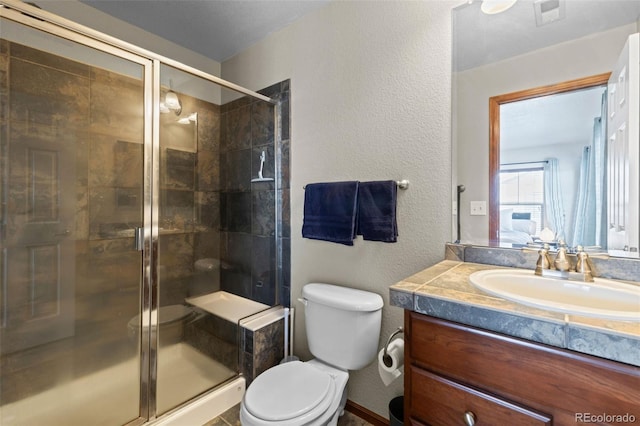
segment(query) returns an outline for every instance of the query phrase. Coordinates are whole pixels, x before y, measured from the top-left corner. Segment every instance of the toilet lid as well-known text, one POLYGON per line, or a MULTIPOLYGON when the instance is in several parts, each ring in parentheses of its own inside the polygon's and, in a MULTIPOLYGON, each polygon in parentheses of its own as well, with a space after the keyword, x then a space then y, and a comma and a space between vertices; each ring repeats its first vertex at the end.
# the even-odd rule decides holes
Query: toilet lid
POLYGON ((257 418, 268 421, 282 421, 301 416, 317 407, 322 401, 331 400, 334 389, 331 376, 327 373, 300 361, 294 361, 279 365, 267 370, 253 381, 246 392, 244 401, 246 409, 257 418))

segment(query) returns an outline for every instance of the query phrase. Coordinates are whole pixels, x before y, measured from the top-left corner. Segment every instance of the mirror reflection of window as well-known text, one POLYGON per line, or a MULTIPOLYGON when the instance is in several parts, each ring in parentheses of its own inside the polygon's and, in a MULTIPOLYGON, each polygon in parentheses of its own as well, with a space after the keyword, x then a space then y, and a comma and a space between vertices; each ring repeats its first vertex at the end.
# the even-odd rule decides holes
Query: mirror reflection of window
POLYGON ((542 163, 533 163, 525 164, 520 163, 516 164, 502 164, 500 172, 500 206, 501 216, 507 216, 505 222, 501 221, 501 239, 506 238, 515 239, 519 237, 524 243, 533 241, 538 238, 542 229, 546 226, 544 222, 545 201, 544 190, 544 167, 542 163))
POLYGON ((520 99, 501 104, 498 110, 500 127, 499 160, 499 197, 499 241, 502 246, 510 242, 516 247, 527 242, 527 234, 515 233, 512 227, 512 219, 501 211, 513 206, 540 204, 540 213, 530 212, 535 219, 535 232, 528 235, 534 243, 546 227, 553 236, 552 241, 561 240, 571 245, 604 245, 603 238, 596 238, 602 225, 606 196, 602 187, 604 180, 604 168, 602 164, 605 152, 602 148, 604 137, 600 117, 606 116, 606 85, 597 83, 594 87, 582 87, 564 92, 532 97, 529 91, 520 99), (507 173, 518 182, 518 200, 508 193, 504 183, 507 173), (537 169, 539 178, 536 184, 531 182, 537 169))

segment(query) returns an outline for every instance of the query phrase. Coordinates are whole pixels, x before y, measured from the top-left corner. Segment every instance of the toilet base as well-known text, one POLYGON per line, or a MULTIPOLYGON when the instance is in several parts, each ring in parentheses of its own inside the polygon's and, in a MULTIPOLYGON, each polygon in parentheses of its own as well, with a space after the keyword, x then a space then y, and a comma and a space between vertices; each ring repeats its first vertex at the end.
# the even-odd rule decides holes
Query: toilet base
POLYGON ((327 424, 327 426, 337 426, 337 423, 340 417, 344 416, 344 409, 346 405, 347 396, 347 392, 346 385, 342 392, 342 396, 341 397, 339 406, 334 415, 331 419, 327 424))

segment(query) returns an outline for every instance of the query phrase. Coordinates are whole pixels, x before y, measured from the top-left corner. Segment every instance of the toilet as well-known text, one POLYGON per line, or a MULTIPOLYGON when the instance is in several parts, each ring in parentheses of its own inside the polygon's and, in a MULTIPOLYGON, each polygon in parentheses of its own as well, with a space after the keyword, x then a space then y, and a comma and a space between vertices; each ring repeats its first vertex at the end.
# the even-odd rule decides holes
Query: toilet
POLYGON ((305 324, 309 348, 315 359, 306 362, 296 361, 288 362, 272 367, 257 377, 248 388, 241 403, 240 418, 242 426, 313 426, 336 425, 339 417, 343 412, 347 397, 346 386, 349 376, 349 370, 359 370, 374 360, 378 348, 383 300, 375 293, 328 284, 312 283, 303 286, 301 302, 305 305, 305 324))

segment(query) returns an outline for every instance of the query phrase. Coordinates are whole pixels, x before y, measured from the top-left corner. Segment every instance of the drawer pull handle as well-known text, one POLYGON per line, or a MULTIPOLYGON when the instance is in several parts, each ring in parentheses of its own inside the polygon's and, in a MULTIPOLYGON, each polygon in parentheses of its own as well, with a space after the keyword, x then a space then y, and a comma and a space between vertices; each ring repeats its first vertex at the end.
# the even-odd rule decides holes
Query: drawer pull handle
POLYGON ((471 426, 475 425, 476 417, 474 413, 470 411, 468 411, 464 413, 464 417, 465 425, 467 426, 471 426))

